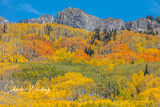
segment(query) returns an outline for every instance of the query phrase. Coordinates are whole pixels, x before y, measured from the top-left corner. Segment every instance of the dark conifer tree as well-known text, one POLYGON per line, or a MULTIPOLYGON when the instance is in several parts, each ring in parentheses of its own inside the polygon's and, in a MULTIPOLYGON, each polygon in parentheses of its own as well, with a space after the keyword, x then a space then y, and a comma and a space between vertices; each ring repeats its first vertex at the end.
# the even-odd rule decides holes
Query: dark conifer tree
POLYGON ((100 29, 98 28, 96 29, 95 30, 95 37, 97 40, 101 40, 100 33, 100 29))
POLYGON ((92 50, 90 46, 89 48, 86 47, 84 52, 90 56, 92 56, 94 54, 94 50, 92 50))
POLYGON ((145 18, 152 20, 150 21, 154 21, 154 16, 150 15, 149 15, 145 18))
POLYGON ((113 40, 116 40, 117 30, 115 29, 113 33, 113 40))
POLYGON ((101 41, 100 33, 100 29, 98 28, 94 30, 95 34, 91 39, 91 44, 95 44, 94 43, 96 39, 101 41))
POLYGON ((103 35, 104 35, 103 40, 104 42, 108 37, 107 30, 105 29, 104 28, 103 35))
POLYGON ((158 17, 156 17, 156 20, 159 24, 160 22, 160 16, 158 17))
POLYGON ((51 30, 52 32, 52 27, 51 26, 47 24, 45 27, 45 33, 48 35, 50 35, 51 30))
POLYGON ((149 64, 146 64, 145 69, 144 76, 149 74, 148 65, 149 64))
POLYGON ((7 28, 7 24, 4 24, 3 33, 6 33, 7 28))

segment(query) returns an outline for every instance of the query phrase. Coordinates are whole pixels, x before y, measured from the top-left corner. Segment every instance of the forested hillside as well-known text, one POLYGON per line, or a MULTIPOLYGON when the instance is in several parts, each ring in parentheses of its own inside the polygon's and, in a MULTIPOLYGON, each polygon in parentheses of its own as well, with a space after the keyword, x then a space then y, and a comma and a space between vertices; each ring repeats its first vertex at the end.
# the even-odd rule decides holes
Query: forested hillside
POLYGON ((83 29, 78 29, 63 25, 51 23, 50 24, 24 23, 19 23, 15 24, 1 24, 0 27, 0 106, 9 107, 11 106, 16 107, 20 106, 21 107, 27 106, 36 107, 64 107, 92 107, 129 106, 137 107, 146 106, 160 106, 160 39, 160 35, 156 34, 152 35, 144 34, 126 30, 115 30, 109 33, 105 28, 104 30, 96 29, 93 31, 87 31, 83 29))

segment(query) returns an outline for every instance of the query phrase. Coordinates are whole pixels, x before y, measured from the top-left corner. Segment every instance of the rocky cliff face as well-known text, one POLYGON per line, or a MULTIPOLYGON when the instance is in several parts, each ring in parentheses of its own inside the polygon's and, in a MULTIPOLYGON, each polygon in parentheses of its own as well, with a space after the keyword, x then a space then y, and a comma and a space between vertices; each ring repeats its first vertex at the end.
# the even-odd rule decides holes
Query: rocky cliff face
POLYGON ((41 23, 39 24, 46 23, 53 23, 54 21, 53 16, 49 15, 44 15, 40 16, 40 17, 36 19, 32 18, 34 19, 29 19, 20 21, 20 23, 41 23))
POLYGON ((146 31, 146 33, 153 30, 154 32, 154 29, 160 28, 160 23, 157 22, 157 21, 146 18, 141 18, 136 21, 134 21, 126 22, 125 26, 127 30, 131 30, 132 31, 145 33, 146 31))
POLYGON ((105 19, 100 21, 95 28, 96 29, 97 28, 101 30, 102 32, 105 28, 107 32, 108 32, 116 30, 120 30, 124 29, 125 25, 124 21, 120 19, 111 18, 107 18, 105 19))
POLYGON ((55 19, 55 23, 67 25, 75 28, 82 28, 87 30, 90 31, 90 30, 94 30, 98 23, 99 23, 100 19, 95 16, 90 15, 79 9, 75 8, 72 8, 70 7, 66 9, 61 12, 58 12, 58 13, 55 19))
POLYGON ((66 9, 61 12, 58 12, 57 17, 55 19, 55 23, 67 25, 75 28, 81 28, 85 29, 89 31, 95 30, 96 28, 100 28, 98 29, 102 30, 106 29, 107 31, 111 31, 115 29, 121 30, 124 25, 124 22, 123 21, 119 19, 107 18, 104 20, 100 19, 97 17, 90 15, 86 13, 82 10, 76 8, 72 8, 70 7, 66 9))
POLYGON ((136 21, 130 21, 125 23, 123 20, 119 19, 111 18, 107 18, 103 20, 98 18, 98 17, 93 16, 86 13, 82 10, 76 8, 72 8, 70 7, 60 12, 58 12, 57 17, 55 19, 55 23, 67 25, 76 28, 81 28, 85 29, 89 31, 92 31, 98 28, 101 30, 102 30, 106 29, 108 32, 112 31, 116 29, 117 30, 122 30, 124 29, 133 31, 138 32, 147 33, 152 31, 153 32, 157 31, 154 29, 156 29, 160 28, 160 17, 155 19, 154 21, 154 17, 149 16, 146 18, 141 18, 136 21))
POLYGON ((9 20, 7 20, 4 18, 0 16, 0 24, 10 23, 7 21, 9 20))

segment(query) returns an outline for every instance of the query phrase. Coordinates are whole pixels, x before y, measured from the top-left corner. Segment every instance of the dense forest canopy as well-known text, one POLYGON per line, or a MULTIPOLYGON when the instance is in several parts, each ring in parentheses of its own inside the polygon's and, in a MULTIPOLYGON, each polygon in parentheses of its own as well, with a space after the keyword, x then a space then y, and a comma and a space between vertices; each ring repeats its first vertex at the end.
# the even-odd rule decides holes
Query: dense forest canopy
POLYGON ((51 106, 93 107, 124 106, 160 106, 160 86, 160 37, 158 34, 152 35, 125 30, 115 30, 111 32, 97 30, 93 31, 87 31, 83 29, 78 29, 63 25, 57 24, 39 24, 35 23, 33 24, 20 23, 16 24, 1 24, 0 27, 0 105, 9 106, 51 106))

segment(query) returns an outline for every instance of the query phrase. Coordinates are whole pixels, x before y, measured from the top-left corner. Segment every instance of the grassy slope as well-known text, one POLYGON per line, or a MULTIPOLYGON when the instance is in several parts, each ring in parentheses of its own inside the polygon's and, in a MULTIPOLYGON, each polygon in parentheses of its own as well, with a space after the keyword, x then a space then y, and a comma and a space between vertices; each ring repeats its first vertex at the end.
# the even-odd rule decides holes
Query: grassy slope
MULTIPOLYGON (((145 71, 145 63, 141 64, 135 64, 119 65, 114 67, 113 70, 109 71, 106 70, 107 67, 98 67, 89 65, 79 64, 71 65, 68 63, 14 63, 12 64, 17 64, 20 66, 21 70, 18 72, 14 72, 12 76, 13 79, 24 81, 31 81, 32 83, 36 83, 36 81, 43 78, 44 77, 52 78, 53 77, 57 77, 58 75, 62 75, 67 72, 79 72, 86 76, 91 78, 97 83, 102 83, 106 89, 107 88, 108 88, 109 83, 115 87, 116 82, 118 79, 122 79, 129 80, 133 73, 136 73, 140 71, 141 70, 145 71)), ((156 73, 156 75, 160 73, 157 72, 160 71, 160 62, 155 62, 153 63, 149 63, 149 71, 152 73, 156 73)))

